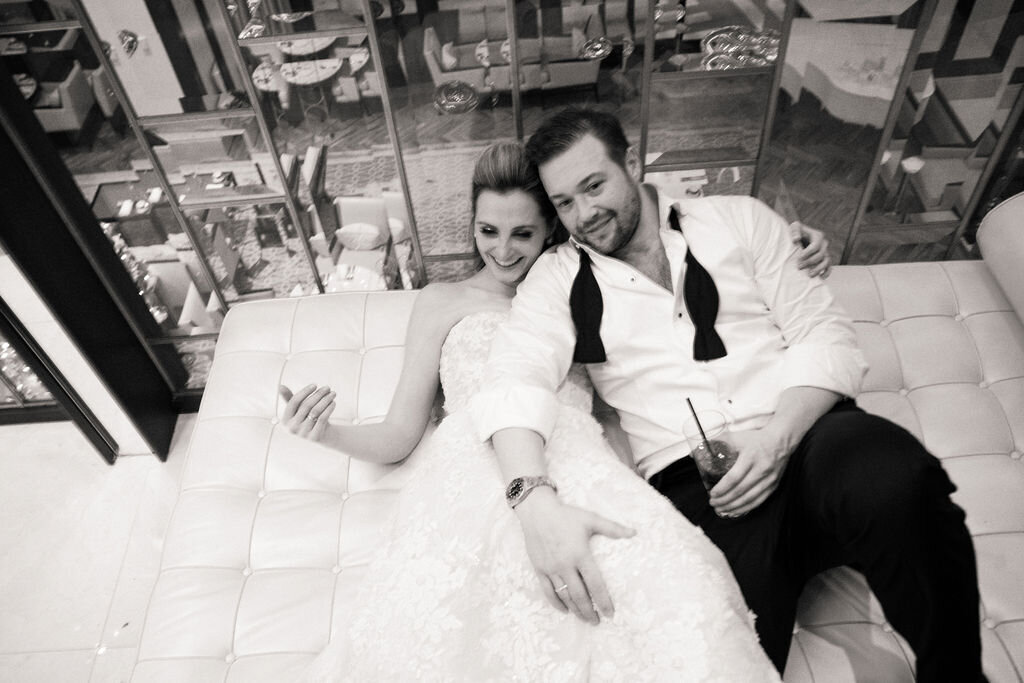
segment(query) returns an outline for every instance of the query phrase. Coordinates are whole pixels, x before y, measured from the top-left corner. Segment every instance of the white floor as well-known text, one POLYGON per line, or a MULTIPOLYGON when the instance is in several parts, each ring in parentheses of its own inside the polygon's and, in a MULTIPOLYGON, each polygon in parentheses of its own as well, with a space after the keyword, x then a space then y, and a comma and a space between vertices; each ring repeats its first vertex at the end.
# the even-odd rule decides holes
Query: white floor
POLYGON ((139 641, 145 606, 156 577, 164 535, 170 516, 195 415, 180 416, 170 456, 165 464, 152 456, 123 456, 112 467, 106 464, 70 422, 0 426, 0 683, 121 683, 129 680, 139 641))

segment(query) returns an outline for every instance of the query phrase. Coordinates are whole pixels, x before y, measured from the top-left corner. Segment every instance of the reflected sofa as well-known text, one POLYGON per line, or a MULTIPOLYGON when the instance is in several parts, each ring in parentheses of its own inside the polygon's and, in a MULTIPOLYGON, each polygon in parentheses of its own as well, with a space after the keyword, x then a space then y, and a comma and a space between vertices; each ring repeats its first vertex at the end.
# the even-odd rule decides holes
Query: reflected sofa
MULTIPOLYGON (((379 466, 356 460, 295 437, 279 423, 278 383, 328 382, 338 393, 334 422, 356 424, 377 421, 386 413, 401 367, 406 325, 416 291, 340 294, 249 303, 234 307, 226 318, 184 466, 179 497, 165 539, 161 567, 150 599, 133 676, 133 682, 252 683, 293 680, 327 643, 358 591, 383 523, 410 469, 406 464, 379 466)), ((987 216, 978 236, 984 260, 838 267, 828 283, 853 320, 871 366, 859 404, 910 429, 941 459, 958 488, 954 500, 964 508, 977 551, 982 601, 979 618, 986 672, 992 683, 1020 682, 1024 667, 1024 346, 1024 193, 1002 204, 987 216)), ((822 573, 804 590, 785 680, 789 683, 863 681, 912 682, 914 655, 889 625, 860 573, 844 568, 822 573)))
MULTIPOLYGON (((544 90, 580 86, 596 86, 601 60, 587 60, 579 57, 579 52, 586 40, 604 35, 604 29, 597 5, 580 5, 562 8, 558 34, 529 37, 520 38, 517 42, 520 71, 520 90, 525 91, 539 89, 544 90)), ((423 38, 423 55, 435 86, 452 81, 462 81, 474 87, 481 95, 489 92, 488 78, 496 91, 511 91, 512 69, 507 59, 501 55, 501 47, 506 35, 504 31, 485 31, 482 18, 479 26, 469 22, 462 12, 454 30, 451 21, 425 26, 423 38), (489 74, 477 60, 476 52, 481 40, 486 40, 490 64, 489 74)))

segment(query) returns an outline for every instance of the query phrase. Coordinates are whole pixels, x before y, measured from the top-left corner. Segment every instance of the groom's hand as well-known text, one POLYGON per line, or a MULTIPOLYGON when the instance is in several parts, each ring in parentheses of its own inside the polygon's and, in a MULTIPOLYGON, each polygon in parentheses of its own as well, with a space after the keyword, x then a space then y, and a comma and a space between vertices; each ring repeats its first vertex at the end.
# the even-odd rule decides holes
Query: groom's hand
POLYGON ((739 517, 751 511, 765 501, 778 486, 791 453, 786 440, 768 428, 732 432, 733 441, 738 453, 736 463, 710 492, 710 504, 718 515, 724 517, 739 517))
POLYGON ((537 490, 515 508, 524 531, 527 551, 548 600, 561 611, 570 611, 584 621, 597 625, 602 615, 610 618, 614 613, 614 607, 601 574, 591 552, 589 539, 597 533, 612 538, 625 538, 634 535, 635 531, 591 512, 562 503, 554 492, 546 488, 537 490))

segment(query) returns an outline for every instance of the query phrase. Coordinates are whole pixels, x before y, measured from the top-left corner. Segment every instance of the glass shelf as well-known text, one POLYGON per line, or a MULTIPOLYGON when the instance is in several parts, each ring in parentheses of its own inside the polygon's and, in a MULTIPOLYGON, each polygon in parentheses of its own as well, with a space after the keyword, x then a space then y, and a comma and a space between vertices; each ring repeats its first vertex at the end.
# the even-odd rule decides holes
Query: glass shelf
POLYGON ((288 21, 278 18, 285 13, 274 13, 262 7, 250 20, 239 34, 237 43, 242 46, 248 46, 286 41, 296 42, 302 40, 308 40, 315 46, 316 41, 335 36, 366 36, 367 30, 364 22, 360 17, 338 10, 326 10, 288 14, 300 14, 307 15, 296 21, 288 21))

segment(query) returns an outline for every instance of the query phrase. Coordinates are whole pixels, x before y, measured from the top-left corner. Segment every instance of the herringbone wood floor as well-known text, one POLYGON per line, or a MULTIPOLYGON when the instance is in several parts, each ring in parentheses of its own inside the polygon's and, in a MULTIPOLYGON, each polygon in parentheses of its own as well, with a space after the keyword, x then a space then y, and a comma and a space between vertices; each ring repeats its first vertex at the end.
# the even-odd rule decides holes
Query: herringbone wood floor
MULTIPOLYGON (((840 260, 880 137, 880 129, 844 123, 830 114, 806 91, 795 104, 784 92, 780 95, 771 145, 766 149, 760 196, 771 205, 780 179, 784 181, 803 222, 826 231, 834 260, 840 260)), ((689 81, 686 90, 663 86, 653 92, 652 121, 648 134, 648 152, 733 147, 754 153, 758 131, 753 127, 761 114, 754 101, 764 91, 755 83, 733 78, 689 81)), ((432 106, 433 84, 409 84, 390 93, 403 154, 447 150, 462 154, 499 139, 515 139, 516 132, 509 95, 501 95, 494 104, 485 96, 477 110, 456 116, 440 116, 432 106)), ((277 120, 273 133, 278 150, 302 156, 311 144, 327 144, 331 154, 394 158, 383 111, 336 107, 328 121, 304 120, 295 125, 277 120)), ((550 112, 570 104, 585 103, 617 114, 632 142, 640 141, 640 101, 614 70, 602 70, 597 87, 523 95, 523 130, 528 136, 550 112)), ((860 235, 850 261, 863 263, 940 259, 948 243, 949 229, 918 228, 860 235)), ((104 121, 75 145, 66 145, 60 151, 73 174, 130 168, 130 160, 145 157, 130 131, 120 136, 104 121)), ((422 241, 433 246, 428 252, 439 257, 466 252, 462 237, 446 248, 444 235, 422 235, 422 241)), ((414 190, 412 200, 421 230, 449 221, 449 216, 431 220, 429 202, 421 202, 414 190)), ((411 186, 424 184, 412 174, 432 172, 430 165, 406 163, 411 186)), ((714 191, 729 191, 716 185, 714 191)))

